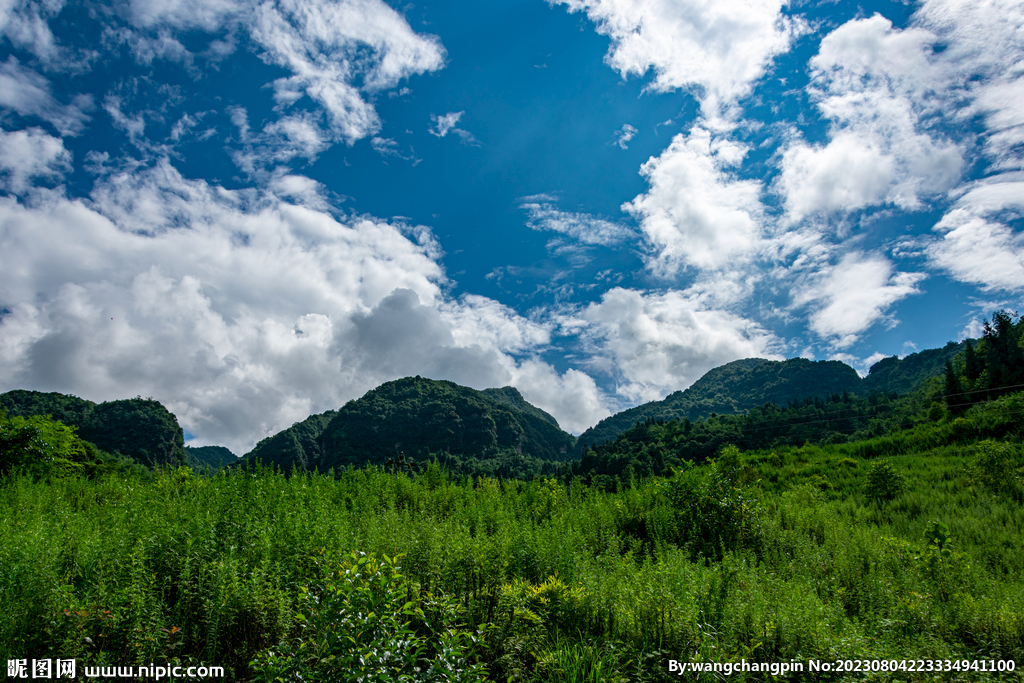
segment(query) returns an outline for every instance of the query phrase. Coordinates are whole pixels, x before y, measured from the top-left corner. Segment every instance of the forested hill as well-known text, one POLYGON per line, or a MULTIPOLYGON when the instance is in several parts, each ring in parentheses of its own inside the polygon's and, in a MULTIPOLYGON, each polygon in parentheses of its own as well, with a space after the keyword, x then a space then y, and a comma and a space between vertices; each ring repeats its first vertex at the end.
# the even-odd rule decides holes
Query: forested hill
POLYGON ((580 456, 584 447, 606 442, 640 422, 651 420, 688 419, 692 421, 716 414, 725 415, 744 413, 757 406, 769 403, 783 405, 793 401, 828 397, 845 391, 866 399, 872 392, 906 394, 920 387, 926 380, 943 375, 945 364, 964 352, 971 339, 960 342, 949 342, 943 348, 926 350, 900 358, 895 356, 884 359, 871 366, 868 376, 862 379, 853 368, 839 361, 812 361, 800 358, 778 361, 753 358, 739 360, 712 369, 686 390, 675 392, 662 400, 644 404, 609 417, 584 432, 578 439, 575 454, 580 456))
POLYGON ((780 361, 752 358, 739 360, 714 368, 685 390, 675 392, 662 400, 644 404, 609 417, 584 432, 577 441, 576 455, 580 455, 584 446, 591 446, 611 440, 637 423, 651 419, 656 420, 688 419, 694 421, 715 414, 737 414, 769 402, 782 404, 811 397, 862 391, 862 380, 853 368, 839 361, 812 361, 801 358, 780 361))
POLYGON ((518 393, 506 389, 483 392, 449 382, 426 379, 416 376, 388 382, 342 407, 319 437, 320 454, 313 464, 318 470, 370 463, 382 464, 402 453, 408 458, 422 459, 439 452, 482 459, 523 456, 550 462, 571 458, 575 439, 559 428, 553 418, 526 403, 518 393))
POLYGON ((203 446, 197 447, 185 446, 185 450, 190 464, 203 468, 208 467, 215 470, 221 467, 238 461, 238 459, 228 448, 221 446, 203 446))
POLYGON ((966 350, 967 345, 977 340, 966 340, 958 343, 950 341, 942 348, 925 350, 902 358, 892 356, 879 361, 870 367, 868 376, 864 380, 864 387, 867 391, 894 392, 903 395, 917 389, 925 380, 943 375, 946 361, 951 361, 966 350))
POLYGON ((78 397, 61 394, 21 390, 15 390, 0 395, 0 408, 10 416, 28 417, 49 414, 54 420, 77 428, 78 437, 93 444, 101 450, 114 455, 126 456, 148 466, 185 464, 189 462, 184 447, 183 433, 175 416, 156 400, 139 398, 111 401, 98 404, 78 397))
POLYGON ((261 440, 250 452, 243 456, 246 461, 258 461, 266 465, 273 465, 286 472, 296 468, 302 470, 314 469, 311 463, 318 457, 320 449, 319 438, 332 419, 337 415, 337 411, 332 410, 313 415, 270 437, 261 440))
POLYGON ((499 388, 494 388, 484 389, 481 393, 501 404, 507 407, 521 412, 546 422, 557 427, 559 426, 556 418, 526 401, 522 396, 518 390, 510 386, 499 388))

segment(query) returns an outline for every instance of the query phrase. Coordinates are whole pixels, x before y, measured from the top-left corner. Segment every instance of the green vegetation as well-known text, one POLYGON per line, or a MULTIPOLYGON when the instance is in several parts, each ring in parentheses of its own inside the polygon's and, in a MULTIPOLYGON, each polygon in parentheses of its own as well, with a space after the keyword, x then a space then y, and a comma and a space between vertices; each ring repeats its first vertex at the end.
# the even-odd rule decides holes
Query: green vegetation
POLYGON ((765 403, 783 404, 815 397, 825 397, 846 392, 867 394, 862 388, 862 381, 853 368, 839 361, 823 361, 815 362, 800 358, 783 361, 772 361, 754 358, 735 361, 711 370, 686 390, 673 393, 661 401, 654 401, 622 412, 605 419, 583 433, 577 441, 577 458, 581 455, 584 448, 605 443, 641 421, 696 420, 716 414, 740 414, 765 403))
MULTIPOLYGON (((163 470, 152 478, 116 471, 90 478, 75 474, 45 478, 11 472, 0 479, 0 602, 0 658, 56 653, 90 663, 181 661, 225 665, 237 680, 327 680, 358 660, 390 680, 668 681, 667 661, 805 661, 810 658, 947 658, 1024 659, 1024 567, 1021 422, 1024 394, 1012 394, 940 423, 923 420, 912 428, 863 441, 743 451, 729 446, 702 465, 684 466, 664 477, 638 477, 614 491, 551 478, 522 482, 451 477, 436 463, 419 473, 389 473, 375 467, 338 471, 336 477, 235 468, 206 479, 185 468, 163 470)), ((1001 680, 998 674, 973 673, 969 680, 1001 680)), ((932 680, 906 674, 873 680, 932 680)), ((759 674, 733 675, 738 680, 768 680, 759 674)))
MULTIPOLYGON (((672 681, 668 660, 709 664, 866 660, 1012 660, 1024 667, 1024 395, 1016 385, 1021 322, 996 316, 982 340, 941 361, 946 375, 927 379, 909 394, 836 392, 754 407, 745 415, 709 415, 705 420, 647 418, 573 462, 543 450, 549 474, 521 480, 463 473, 545 441, 529 432, 550 421, 516 408, 516 395, 489 396, 451 384, 409 378, 347 405, 334 416, 296 424, 284 446, 270 438, 256 450, 321 456, 326 444, 367 445, 364 459, 335 460, 331 472, 244 462, 203 477, 188 467, 120 468, 68 426, 46 417, 0 416, 0 658, 75 657, 80 666, 162 662, 225 666, 232 681, 672 681), (430 426, 409 426, 407 441, 392 442, 408 419, 430 426), (412 467, 400 449, 421 457, 412 467), (379 425, 358 425, 376 414, 379 425)), ((1007 681, 1020 674, 897 672, 811 674, 805 671, 792 681, 1007 681)), ((80 402, 34 399, 69 419, 83 413, 80 402)), ((776 681, 769 673, 733 671, 731 680, 776 681)), ((716 674, 688 672, 684 680, 719 680, 716 674)))

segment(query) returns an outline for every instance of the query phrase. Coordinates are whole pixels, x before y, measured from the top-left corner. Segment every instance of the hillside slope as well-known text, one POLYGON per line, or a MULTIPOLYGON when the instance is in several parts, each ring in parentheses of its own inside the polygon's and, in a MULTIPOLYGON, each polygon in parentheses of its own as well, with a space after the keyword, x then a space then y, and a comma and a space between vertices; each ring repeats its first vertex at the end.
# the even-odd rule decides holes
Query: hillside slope
POLYGON ((636 424, 647 419, 664 420, 687 418, 691 421, 717 414, 737 414, 768 402, 782 404, 815 396, 823 397, 846 392, 863 392, 862 380, 853 368, 839 361, 812 361, 801 358, 780 361, 752 358, 734 361, 711 370, 684 391, 677 391, 660 401, 653 401, 609 417, 584 432, 577 441, 576 455, 580 455, 584 446, 607 442, 636 424))
POLYGON ((257 461, 268 466, 276 466, 286 473, 295 468, 305 470, 312 469, 311 463, 320 454, 319 438, 332 419, 337 415, 337 411, 332 410, 313 415, 270 437, 263 439, 248 453, 243 458, 247 461, 257 461))
POLYGON ((221 446, 205 446, 197 447, 185 446, 186 455, 188 456, 190 466, 202 468, 208 467, 215 470, 221 467, 238 461, 238 458, 228 448, 221 446))

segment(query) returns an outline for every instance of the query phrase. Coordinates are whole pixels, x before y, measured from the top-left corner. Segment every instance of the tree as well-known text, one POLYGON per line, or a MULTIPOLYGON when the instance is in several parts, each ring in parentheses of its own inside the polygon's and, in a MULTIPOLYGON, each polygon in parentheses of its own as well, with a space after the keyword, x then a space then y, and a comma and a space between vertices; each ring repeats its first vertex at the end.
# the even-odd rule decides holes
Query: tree
POLYGON ((19 471, 38 475, 67 474, 80 470, 83 462, 89 457, 92 449, 76 436, 75 428, 52 420, 48 416, 14 417, 8 418, 0 412, 0 473, 19 471))
POLYGON ((946 403, 952 413, 958 414, 963 412, 966 408, 970 398, 964 394, 959 375, 955 370, 951 361, 947 359, 945 363, 945 381, 943 389, 946 403))
POLYGON ((964 373, 967 380, 973 384, 981 375, 984 370, 984 364, 983 360, 976 352, 970 340, 967 339, 965 353, 965 364, 964 373))
POLYGON ((987 388, 997 393, 1004 393, 997 390, 1024 384, 1024 351, 1020 344, 1018 326, 1014 320, 1017 315, 1002 311, 998 311, 993 314, 991 322, 986 321, 984 327, 984 336, 986 343, 986 368, 989 374, 987 388))

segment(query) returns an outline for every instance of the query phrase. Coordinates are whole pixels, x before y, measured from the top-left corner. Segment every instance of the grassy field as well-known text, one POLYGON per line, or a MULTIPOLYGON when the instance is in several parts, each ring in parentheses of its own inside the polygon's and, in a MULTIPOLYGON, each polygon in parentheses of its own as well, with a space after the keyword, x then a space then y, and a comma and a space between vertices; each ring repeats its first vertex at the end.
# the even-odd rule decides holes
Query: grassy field
MULTIPOLYGON (((747 452, 726 449, 717 461, 608 492, 552 479, 521 482, 483 478, 452 480, 436 465, 416 475, 352 468, 334 476, 294 475, 259 469, 203 477, 184 468, 156 473, 38 478, 12 474, 0 480, 0 658, 74 657, 79 665, 181 662, 225 666, 230 680, 617 681, 722 680, 722 674, 670 673, 669 662, 803 663, 813 660, 1013 660, 1024 670, 1024 453, 1018 436, 973 441, 963 419, 861 443, 747 452)), ((805 670, 785 680, 1013 680, 1020 674, 980 672, 813 673, 805 670)), ((739 671, 728 680, 783 680, 768 673, 739 671)))

